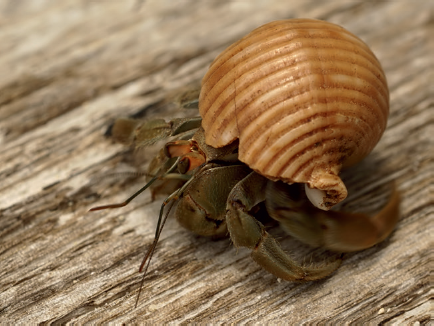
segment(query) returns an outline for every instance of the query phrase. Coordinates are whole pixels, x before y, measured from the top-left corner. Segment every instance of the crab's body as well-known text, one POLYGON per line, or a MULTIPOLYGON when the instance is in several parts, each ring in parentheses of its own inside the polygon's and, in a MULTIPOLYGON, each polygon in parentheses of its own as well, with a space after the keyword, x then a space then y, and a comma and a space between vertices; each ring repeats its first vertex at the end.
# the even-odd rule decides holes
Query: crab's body
MULTIPOLYGON (((347 189, 339 175, 340 169, 361 161, 375 146, 385 129, 389 110, 389 95, 385 75, 378 60, 363 41, 341 27, 327 22, 308 19, 295 19, 272 22, 258 28, 222 52, 211 65, 203 80, 198 102, 187 96, 186 107, 198 107, 201 117, 192 119, 154 120, 141 123, 130 119, 118 120, 113 129, 118 138, 135 142, 136 146, 144 146, 164 138, 173 137, 151 164, 149 172, 154 176, 144 189, 157 180, 178 180, 177 188, 163 203, 155 240, 142 266, 152 254, 164 223, 163 210, 167 203, 178 201, 176 216, 181 225, 200 235, 211 236, 229 235, 235 246, 251 248, 253 259, 266 270, 283 279, 301 281, 321 279, 331 273, 341 264, 339 259, 319 267, 305 266, 291 259, 255 217, 258 205, 265 205, 268 215, 279 222, 288 233, 305 243, 339 252, 355 251, 370 247, 383 240, 391 233, 398 219, 399 195, 394 191, 388 204, 375 216, 338 212, 329 209, 347 197, 347 189)), ((160 183, 153 192, 168 189, 168 183, 160 183)), ((112 208, 126 205, 138 192, 124 203, 97 208, 112 208)))
MULTIPOLYGON (((394 191, 387 205, 375 217, 362 214, 322 210, 312 205, 304 193, 304 188, 298 184, 286 184, 280 181, 273 181, 259 174, 238 159, 238 144, 235 142, 217 149, 206 144, 204 130, 199 126, 198 119, 176 119, 162 126, 147 122, 134 124, 130 119, 119 119, 115 124, 114 129, 116 138, 126 138, 134 140, 136 145, 140 146, 158 133, 179 138, 166 144, 159 154, 151 163, 149 169, 150 173, 156 173, 162 181, 179 180, 178 187, 166 201, 178 200, 175 216, 182 226, 199 235, 217 237, 229 235, 235 246, 252 249, 252 258, 265 269, 280 278, 293 281, 306 281, 320 279, 332 273, 340 264, 340 259, 318 266, 305 266, 293 260, 255 217, 259 204, 264 203, 269 216, 279 222, 283 229, 297 239, 314 247, 320 247, 338 252, 347 252, 361 250, 372 246, 388 237, 397 222, 399 202, 398 193, 394 191), (184 135, 194 132, 190 139, 184 140, 184 135)), ((155 186, 154 191, 163 192, 172 189, 172 185, 155 186)))

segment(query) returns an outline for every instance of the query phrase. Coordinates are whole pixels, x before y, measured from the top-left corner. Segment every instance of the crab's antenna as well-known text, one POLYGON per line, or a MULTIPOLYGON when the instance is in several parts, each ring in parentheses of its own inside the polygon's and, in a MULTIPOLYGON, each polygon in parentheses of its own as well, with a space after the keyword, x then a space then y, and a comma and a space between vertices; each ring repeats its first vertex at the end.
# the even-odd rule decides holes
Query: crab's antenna
POLYGON ((177 166, 180 160, 180 158, 179 157, 176 161, 163 176, 160 176, 156 175, 144 186, 123 202, 122 203, 106 205, 94 207, 89 210, 90 211, 94 211, 108 209, 118 208, 126 206, 126 205, 143 192, 148 188, 158 179, 162 179, 167 175, 171 173, 177 166))
POLYGON ((145 278, 147 274, 147 271, 154 253, 160 236, 165 223, 172 208, 176 201, 177 200, 173 200, 164 217, 164 219, 162 219, 163 212, 165 203, 164 202, 160 210, 160 214, 157 227, 155 236, 152 244, 149 248, 144 258, 143 259, 139 269, 139 273, 143 271, 143 275, 141 281, 139 291, 136 299, 135 308, 137 307, 142 290, 145 278))
POLYGON ((154 182, 159 178, 158 176, 154 176, 145 186, 140 189, 126 200, 122 203, 114 204, 99 206, 91 208, 89 211, 94 211, 108 209, 118 208, 126 206, 126 205, 143 192, 154 182))
POLYGON ((153 242, 142 261, 141 266, 140 264, 139 272, 143 272, 142 281, 141 279, 140 288, 136 300, 135 307, 137 307, 140 296, 149 265, 156 248, 157 244, 166 221, 171 210, 173 206, 183 193, 185 189, 191 182, 194 178, 191 178, 180 188, 167 197, 163 202, 160 209, 159 218, 157 224, 156 231, 153 242), (164 208, 169 202, 171 203, 164 217, 163 216, 164 208))

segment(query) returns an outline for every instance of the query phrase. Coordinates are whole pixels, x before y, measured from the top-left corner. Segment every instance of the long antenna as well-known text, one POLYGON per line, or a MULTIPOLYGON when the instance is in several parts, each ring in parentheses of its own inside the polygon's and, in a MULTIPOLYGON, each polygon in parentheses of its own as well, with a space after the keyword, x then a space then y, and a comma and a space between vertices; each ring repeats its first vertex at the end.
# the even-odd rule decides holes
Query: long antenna
POLYGON ((171 204, 166 213, 163 220, 161 221, 162 216, 164 208, 164 202, 160 210, 160 215, 157 226, 156 230, 156 234, 153 241, 141 263, 139 270, 140 274, 143 271, 143 275, 141 281, 135 304, 135 309, 137 307, 142 290, 146 274, 157 245, 160 236, 163 228, 170 212, 172 208, 176 201, 175 199, 171 204), (160 220, 161 222, 161 228, 160 225, 160 220))
POLYGON ((164 179, 166 175, 170 174, 177 166, 180 160, 180 158, 178 158, 174 164, 161 176, 157 176, 160 171, 157 171, 157 175, 156 175, 144 186, 123 202, 122 203, 99 206, 91 208, 89 211, 94 211, 108 209, 118 208, 123 207, 127 205, 135 198, 143 192, 148 188, 158 179, 164 179))
POLYGON ((159 176, 154 176, 145 186, 140 189, 126 200, 124 202, 116 204, 112 204, 94 207, 89 210, 90 211, 94 211, 108 209, 118 208, 126 206, 126 205, 152 185, 156 180, 160 178, 159 176))
POLYGON ((150 181, 122 203, 99 206, 91 208, 89 211, 94 211, 124 207, 153 184, 157 179, 179 179, 188 181, 185 184, 170 195, 164 200, 161 206, 154 239, 152 244, 148 250, 140 265, 139 272, 144 271, 135 305, 137 307, 147 271, 154 252, 164 226, 169 214, 175 203, 186 187, 193 179, 191 176, 179 174, 172 174, 178 165, 180 159, 179 156, 176 162, 161 176, 157 176, 161 169, 157 173, 150 181), (170 205, 163 219, 164 208, 169 202, 170 205))
POLYGON ((183 193, 186 187, 192 182, 193 178, 190 178, 182 187, 178 189, 166 198, 161 205, 159 217, 157 224, 156 231, 153 242, 142 261, 139 272, 143 272, 142 281, 141 279, 140 288, 136 300, 135 307, 137 307, 140 296, 143 286, 147 271, 156 248, 157 244, 166 221, 171 210, 173 206, 183 193), (163 214, 165 206, 170 202, 171 204, 163 218, 163 214))

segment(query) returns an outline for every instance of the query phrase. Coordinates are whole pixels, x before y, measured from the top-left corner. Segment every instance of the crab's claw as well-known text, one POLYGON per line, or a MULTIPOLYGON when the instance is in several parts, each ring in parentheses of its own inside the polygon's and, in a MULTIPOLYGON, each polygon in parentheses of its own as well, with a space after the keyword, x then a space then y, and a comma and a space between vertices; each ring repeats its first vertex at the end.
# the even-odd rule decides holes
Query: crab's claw
POLYGON ((241 246, 246 247, 252 250, 251 256, 261 267, 280 278, 291 281, 309 281, 321 279, 333 273, 341 264, 341 258, 326 264, 321 264, 317 266, 301 264, 294 260, 283 250, 278 242, 265 230, 264 226, 249 213, 253 207, 265 199, 265 188, 269 180, 254 172, 253 172, 236 184, 228 197, 227 206, 226 221, 230 236, 235 246, 239 247, 241 246))

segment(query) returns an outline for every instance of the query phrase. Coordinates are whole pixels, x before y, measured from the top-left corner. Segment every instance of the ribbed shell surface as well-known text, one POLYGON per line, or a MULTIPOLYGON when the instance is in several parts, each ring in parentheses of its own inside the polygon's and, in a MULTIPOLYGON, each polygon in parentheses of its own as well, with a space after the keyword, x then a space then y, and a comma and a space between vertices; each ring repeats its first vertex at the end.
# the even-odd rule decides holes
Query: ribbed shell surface
POLYGON ((305 182, 316 188, 322 188, 314 183, 323 174, 337 176, 342 166, 350 165, 359 161, 373 149, 385 129, 388 115, 389 95, 385 75, 378 60, 364 42, 340 26, 322 21, 307 19, 291 19, 271 22, 256 29, 221 53, 214 61, 203 79, 199 103, 199 108, 207 144, 217 148, 224 146, 239 138, 239 159, 261 174, 273 179, 279 179, 289 182, 305 182))

